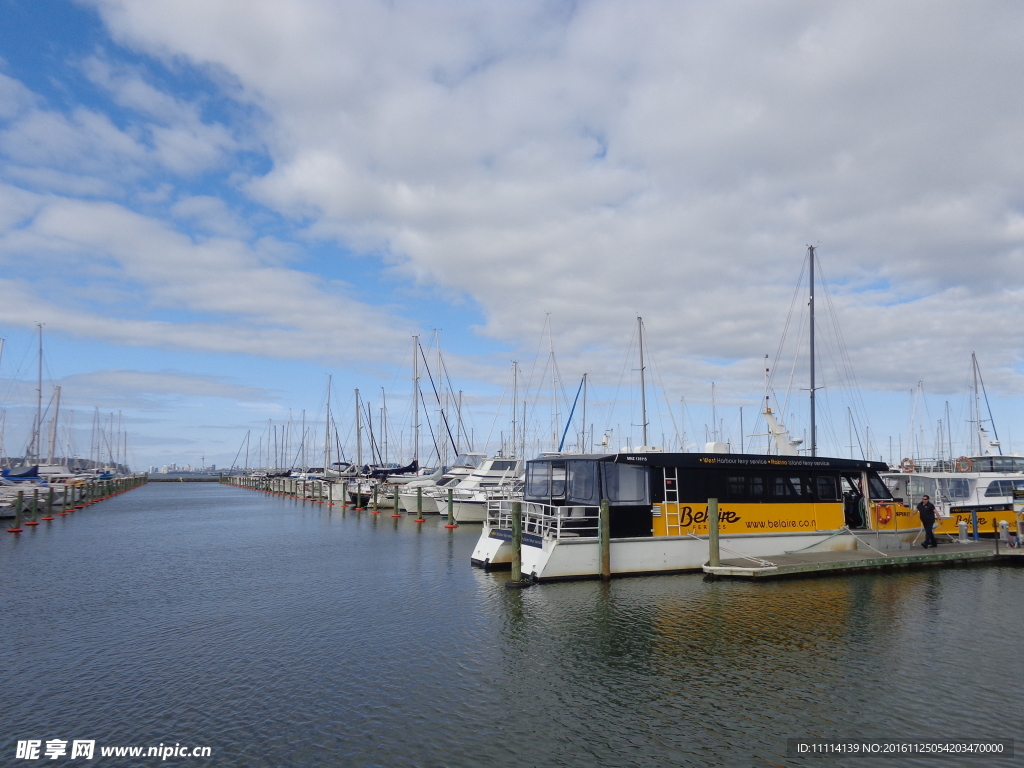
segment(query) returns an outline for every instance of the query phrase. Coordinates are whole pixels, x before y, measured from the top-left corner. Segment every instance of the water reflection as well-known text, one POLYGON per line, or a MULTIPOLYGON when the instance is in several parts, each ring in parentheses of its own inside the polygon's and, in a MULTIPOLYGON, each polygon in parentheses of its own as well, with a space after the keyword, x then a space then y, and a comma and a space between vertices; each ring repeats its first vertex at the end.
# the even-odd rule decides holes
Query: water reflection
POLYGON ((188 742, 214 746, 216 766, 383 765, 463 766, 792 765, 785 757, 785 737, 1005 736, 1012 715, 1024 706, 1024 697, 1006 678, 1024 622, 1009 598, 1021 590, 1023 570, 1000 568, 924 571, 757 584, 704 581, 696 575, 539 585, 527 590, 506 590, 507 573, 487 573, 467 565, 479 529, 469 525, 446 531, 439 517, 423 523, 301 504, 231 489, 150 487, 111 500, 20 540, 0 537, 0 608, 10 655, 0 709, 7 739, 95 736, 109 744, 188 742))

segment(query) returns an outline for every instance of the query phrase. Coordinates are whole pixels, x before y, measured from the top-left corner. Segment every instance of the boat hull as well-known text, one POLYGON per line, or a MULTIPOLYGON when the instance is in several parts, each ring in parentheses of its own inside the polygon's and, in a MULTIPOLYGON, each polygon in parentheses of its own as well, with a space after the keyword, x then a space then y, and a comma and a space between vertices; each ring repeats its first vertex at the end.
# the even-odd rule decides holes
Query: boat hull
MULTIPOLYGON (((749 534, 721 537, 722 557, 750 557, 752 566, 758 560, 770 560, 772 556, 808 549, 819 551, 867 550, 904 551, 920 545, 921 529, 896 533, 869 531, 831 531, 784 534, 749 534)), ((610 540, 611 575, 618 576, 665 573, 699 572, 707 562, 709 550, 707 537, 679 536, 661 536, 610 540)), ((565 538, 558 540, 525 534, 522 550, 522 571, 525 577, 540 581, 600 578, 600 547, 597 538, 565 538)), ((473 565, 487 569, 507 568, 512 560, 511 531, 485 528, 472 554, 473 565)))

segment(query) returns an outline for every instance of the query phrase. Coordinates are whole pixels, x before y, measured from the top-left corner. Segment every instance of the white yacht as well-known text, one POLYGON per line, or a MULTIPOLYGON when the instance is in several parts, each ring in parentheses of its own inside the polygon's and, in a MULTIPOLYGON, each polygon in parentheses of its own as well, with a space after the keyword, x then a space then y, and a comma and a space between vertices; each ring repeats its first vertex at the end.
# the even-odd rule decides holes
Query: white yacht
MULTIPOLYGON (((523 471, 523 464, 519 459, 498 456, 484 461, 469 475, 460 481, 453 491, 452 518, 455 523, 481 523, 485 521, 487 512, 486 507, 489 496, 516 482, 523 471)), ((447 514, 447 494, 443 493, 437 502, 440 514, 447 514)))
POLYGON ((447 498, 445 489, 456 484, 472 473, 487 455, 483 453, 468 452, 459 455, 452 466, 438 477, 433 476, 405 484, 400 490, 398 503, 408 512, 417 512, 418 489, 422 489, 422 512, 426 514, 447 514, 447 498), (444 496, 444 503, 439 505, 438 500, 440 496, 444 496))

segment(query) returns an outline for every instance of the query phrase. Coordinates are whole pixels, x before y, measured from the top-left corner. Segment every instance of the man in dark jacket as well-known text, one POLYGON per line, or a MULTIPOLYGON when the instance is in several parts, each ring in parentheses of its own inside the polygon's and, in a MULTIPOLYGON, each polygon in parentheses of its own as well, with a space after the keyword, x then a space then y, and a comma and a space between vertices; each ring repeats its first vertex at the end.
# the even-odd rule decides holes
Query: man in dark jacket
POLYGON ((936 547, 937 543, 932 530, 936 519, 936 512, 935 507, 930 501, 930 497, 925 495, 917 506, 918 513, 925 532, 925 540, 922 546, 927 549, 929 546, 936 547))

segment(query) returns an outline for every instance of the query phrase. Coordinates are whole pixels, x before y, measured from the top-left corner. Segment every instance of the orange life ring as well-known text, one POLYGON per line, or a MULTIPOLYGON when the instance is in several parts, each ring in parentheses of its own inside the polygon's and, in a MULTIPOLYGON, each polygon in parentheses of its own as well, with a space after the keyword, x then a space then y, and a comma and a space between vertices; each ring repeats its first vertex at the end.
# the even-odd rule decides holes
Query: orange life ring
POLYGON ((885 505, 878 505, 876 508, 876 514, 878 522, 883 525, 891 521, 892 517, 892 512, 889 506, 885 505))
POLYGON ((904 458, 900 463, 900 468, 902 472, 910 473, 914 472, 915 466, 913 459, 909 458, 904 458))
POLYGON ((958 472, 970 472, 973 465, 972 460, 968 457, 962 456, 957 459, 955 465, 958 472))

